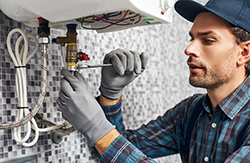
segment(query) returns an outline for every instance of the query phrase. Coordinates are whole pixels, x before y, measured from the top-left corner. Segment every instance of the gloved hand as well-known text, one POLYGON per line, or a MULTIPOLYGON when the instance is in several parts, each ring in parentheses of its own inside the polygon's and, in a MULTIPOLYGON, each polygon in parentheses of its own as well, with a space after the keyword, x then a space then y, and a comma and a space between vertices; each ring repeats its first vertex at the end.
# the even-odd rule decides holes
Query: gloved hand
POLYGON ((68 70, 62 70, 61 72, 64 77, 61 81, 61 90, 58 97, 57 102, 59 109, 62 113, 64 118, 68 121, 80 132, 86 137, 89 145, 94 146, 97 141, 113 129, 114 127, 106 118, 100 106, 96 100, 91 94, 91 93, 87 91, 88 89, 86 82, 82 76, 77 72, 76 72, 74 77, 68 70))
POLYGON ((106 64, 111 64, 114 66, 110 67, 104 67, 102 68, 102 72, 101 85, 99 89, 102 95, 107 98, 112 99, 117 99, 122 95, 123 89, 124 87, 134 80, 137 76, 141 74, 145 68, 148 60, 148 54, 144 53, 139 54, 138 52, 125 50, 118 49, 116 50, 111 52, 107 54, 106 55, 103 62, 106 64))

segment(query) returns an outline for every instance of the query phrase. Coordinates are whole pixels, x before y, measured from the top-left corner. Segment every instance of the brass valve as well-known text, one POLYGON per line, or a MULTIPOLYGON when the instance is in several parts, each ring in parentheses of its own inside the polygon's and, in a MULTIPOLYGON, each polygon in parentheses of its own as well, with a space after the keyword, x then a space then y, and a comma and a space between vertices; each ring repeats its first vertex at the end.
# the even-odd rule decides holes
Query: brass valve
POLYGON ((67 69, 70 71, 76 71, 76 68, 78 60, 77 43, 77 34, 76 30, 77 24, 68 24, 67 27, 67 37, 57 37, 56 39, 52 39, 52 42, 54 42, 63 46, 67 45, 66 59, 67 65, 67 69))

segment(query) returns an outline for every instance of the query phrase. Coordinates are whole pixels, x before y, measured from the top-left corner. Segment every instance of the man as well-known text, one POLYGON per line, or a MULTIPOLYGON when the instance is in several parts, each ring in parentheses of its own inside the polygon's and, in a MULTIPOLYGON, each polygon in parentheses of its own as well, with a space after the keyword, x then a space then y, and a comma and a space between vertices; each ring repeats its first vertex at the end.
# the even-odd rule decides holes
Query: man
POLYGON ((122 89, 143 71, 147 62, 147 57, 145 53, 140 54, 132 51, 123 51, 119 49, 106 55, 104 62, 113 64, 113 68, 103 68, 102 73, 102 80, 100 88, 101 96, 97 99, 110 122, 114 125, 116 125, 116 129, 107 121, 100 107, 97 102, 87 91, 87 87, 83 78, 77 73, 75 73, 76 78, 66 71, 62 71, 64 78, 62 81, 62 89, 58 99, 58 103, 65 118, 79 131, 86 136, 90 145, 94 145, 101 155, 101 162, 154 162, 151 158, 159 157, 177 153, 180 153, 183 162, 250 162, 250 137, 248 128, 250 120, 250 81, 249 72, 250 48, 250 21, 248 17, 250 13, 250 1, 248 0, 211 0, 204 6, 190 0, 179 0, 175 5, 176 11, 186 19, 194 23, 189 33, 191 38, 191 44, 185 49, 185 54, 189 57, 187 62, 190 70, 190 84, 196 87, 206 88, 208 94, 204 95, 196 94, 182 101, 163 115, 136 130, 130 130, 124 131, 124 127, 121 116, 121 101, 122 89))

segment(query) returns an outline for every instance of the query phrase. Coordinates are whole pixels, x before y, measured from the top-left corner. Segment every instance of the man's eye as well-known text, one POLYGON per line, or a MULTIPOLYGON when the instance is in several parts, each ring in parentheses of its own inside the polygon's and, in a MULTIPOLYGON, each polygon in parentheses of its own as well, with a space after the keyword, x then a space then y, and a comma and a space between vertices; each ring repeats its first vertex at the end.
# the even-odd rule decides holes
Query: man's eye
POLYGON ((204 38, 203 43, 207 44, 211 44, 215 41, 210 39, 205 39, 204 38))
POLYGON ((194 39, 195 38, 190 38, 189 42, 190 41, 191 43, 194 39))

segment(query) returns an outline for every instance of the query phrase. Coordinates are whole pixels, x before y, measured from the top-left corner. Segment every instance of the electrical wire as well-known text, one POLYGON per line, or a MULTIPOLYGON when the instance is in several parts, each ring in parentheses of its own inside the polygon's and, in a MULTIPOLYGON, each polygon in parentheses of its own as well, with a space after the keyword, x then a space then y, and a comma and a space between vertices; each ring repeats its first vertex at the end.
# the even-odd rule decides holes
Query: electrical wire
MULTIPOLYGON (((126 16, 130 10, 127 10, 124 15, 121 19, 108 19, 108 20, 109 21, 122 21, 126 16)), ((107 20, 105 18, 92 15, 90 15, 94 18, 101 19, 102 20, 107 20)))
MULTIPOLYGON (((33 110, 37 112, 39 108, 36 110, 33 109, 30 113, 29 109, 28 111, 27 100, 27 86, 26 69, 26 65, 30 58, 34 55, 38 48, 38 41, 34 34, 37 30, 37 28, 34 29, 31 34, 27 34, 25 33, 20 29, 16 28, 11 31, 8 35, 7 40, 7 48, 16 68, 16 83, 18 102, 18 108, 19 108, 17 117, 16 118, 16 122, 9 124, 9 128, 14 128, 13 133, 14 138, 17 142, 22 144, 22 145, 27 147, 32 146, 36 143, 38 139, 39 131, 35 129, 35 135, 34 139, 30 143, 26 143, 26 142, 29 138, 31 133, 31 127, 38 128, 36 122, 33 117, 33 116, 37 113, 33 113, 33 110), (17 39, 16 43, 15 48, 15 55, 13 52, 11 46, 11 38, 14 33, 19 33, 22 35, 17 39), (34 48, 30 54, 28 56, 28 43, 31 38, 34 40, 35 44, 34 48), (23 126, 26 125, 26 133, 23 139, 21 136, 21 126, 23 126), (22 47, 21 51, 19 50, 20 44, 23 39, 24 43, 22 47)), ((1 129, 2 128, 8 127, 5 125, 1 125, 1 129)), ((40 99, 41 103, 42 102, 44 98, 40 99)))
POLYGON ((110 13, 109 12, 108 17, 115 17, 121 15, 121 12, 117 13, 116 12, 114 13, 110 13), (112 14, 114 15, 111 15, 112 14))
POLYGON ((103 27, 95 28, 89 28, 84 26, 82 21, 81 25, 82 27, 82 28, 90 30, 100 30, 108 28, 112 26, 113 25, 118 25, 122 26, 131 25, 130 23, 122 24, 118 24, 126 20, 140 16, 139 17, 139 19, 133 24, 136 24, 140 22, 141 18, 141 17, 138 13, 137 15, 122 19, 122 20, 115 22, 110 22, 106 20, 102 19, 99 20, 106 22, 107 23, 109 23, 109 25, 103 27))
POLYGON ((112 24, 113 25, 118 25, 122 26, 131 25, 131 23, 122 24, 118 24, 126 20, 138 17, 139 15, 139 19, 134 23, 132 24, 136 24, 139 23, 140 19, 141 21, 141 17, 138 13, 137 15, 126 18, 120 21, 116 22, 115 23, 104 20, 101 20, 101 21, 112 24))
POLYGON ((16 28, 9 32, 7 39, 7 48, 16 68, 16 86, 18 101, 18 113, 16 117, 16 121, 8 124, 0 124, 0 129, 13 129, 13 136, 16 141, 26 147, 33 146, 37 141, 39 136, 39 132, 45 132, 55 130, 61 131, 61 134, 69 134, 75 130, 71 128, 67 129, 63 129, 67 124, 65 123, 61 125, 56 125, 50 122, 49 128, 39 128, 36 121, 34 117, 38 112, 44 100, 46 90, 47 76, 47 44, 41 44, 41 87, 39 96, 35 106, 30 112, 27 104, 27 88, 26 65, 27 63, 36 52, 39 44, 37 39, 34 34, 36 33, 37 29, 36 27, 30 34, 26 34, 25 32, 20 29, 16 28), (21 35, 16 42, 15 49, 15 53, 13 53, 11 45, 11 39, 14 33, 20 33, 21 35), (31 38, 35 43, 34 49, 33 49, 28 56, 28 44, 31 38), (28 143, 25 142, 29 140, 31 133, 31 129, 34 129, 35 135, 32 141, 28 143), (26 133, 24 137, 21 136, 21 130, 24 125, 26 129, 26 133), (20 44, 22 41, 24 42, 22 47, 19 51, 20 44))
POLYGON ((97 28, 90 28, 83 26, 83 23, 81 23, 81 27, 88 30, 100 30, 105 29, 113 25, 113 24, 108 25, 103 27, 97 28))
MULTIPOLYGON (((116 12, 107 13, 106 15, 108 15, 109 17, 115 17, 115 16, 121 15, 122 11, 116 11, 116 12)), ((88 16, 88 17, 91 17, 91 16, 88 16)), ((105 14, 104 14, 105 15, 105 14)))

